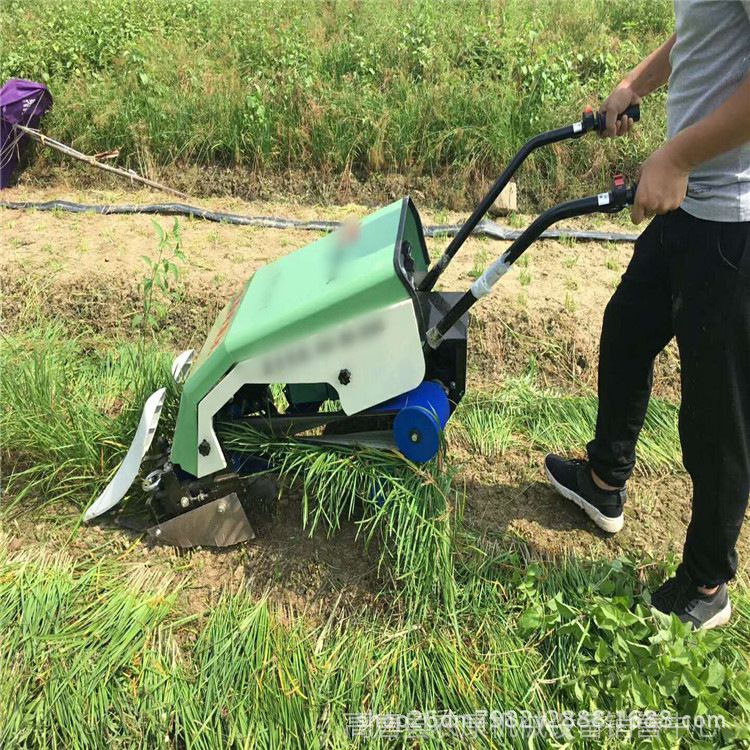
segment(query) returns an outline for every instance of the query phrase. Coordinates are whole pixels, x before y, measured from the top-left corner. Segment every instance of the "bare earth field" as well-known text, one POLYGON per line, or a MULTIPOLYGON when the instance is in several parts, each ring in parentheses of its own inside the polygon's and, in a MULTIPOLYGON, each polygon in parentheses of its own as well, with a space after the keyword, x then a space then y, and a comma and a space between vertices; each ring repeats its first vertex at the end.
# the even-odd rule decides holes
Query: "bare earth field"
MULTIPOLYGON (((469 389, 490 390, 500 387, 505 379, 534 369, 544 385, 575 393, 595 387, 598 333, 604 308, 633 250, 630 244, 565 243, 544 241, 527 252, 528 260, 503 279, 493 294, 477 306, 470 337, 469 389)), ((283 497, 275 518, 258 528, 258 540, 233 550, 184 553, 146 545, 134 534, 112 527, 77 527, 78 513, 72 506, 25 513, 5 522, 14 549, 41 543, 64 544, 81 556, 112 554, 125 560, 149 558, 156 564, 196 574, 191 594, 202 607, 216 583, 246 582, 261 591, 269 588, 296 606, 313 610, 340 598, 354 606, 370 596, 376 575, 373 561, 355 539, 356 529, 352 524, 329 540, 321 531, 310 537, 301 528, 298 497, 283 497), (59 514, 68 519, 66 524, 52 523, 59 514)), ((65 213, 1 210, 0 215, 0 276, 3 280, 3 328, 10 332, 29 316, 29 305, 43 305, 43 314, 75 321, 77 329, 115 336, 134 336, 133 318, 141 307, 139 283, 147 271, 142 255, 154 257, 157 243, 151 217, 80 215, 65 213)), ((661 476, 639 472, 633 480, 624 531, 612 539, 602 534, 578 511, 557 497, 544 483, 539 451, 512 449, 494 463, 453 446, 448 453, 467 489, 466 521, 490 543, 506 534, 520 536, 543 556, 571 552, 609 559, 624 554, 637 559, 679 553, 689 516, 690 479, 681 470, 661 476)), ((182 269, 178 300, 170 310, 162 339, 174 352, 199 345, 220 307, 257 267, 316 239, 316 232, 238 227, 181 218, 183 249, 187 260, 182 269)), ((241 214, 341 220, 366 214, 370 209, 357 205, 334 207, 213 199, 198 205, 241 214)), ((169 202, 163 195, 141 191, 72 191, 63 186, 53 189, 13 188, 1 195, 8 201, 64 199, 87 203, 169 202)), ((480 270, 508 245, 493 240, 471 239, 444 276, 443 288, 463 290, 471 283, 473 269, 480 270)), ((658 362, 655 392, 660 397, 678 401, 679 373, 674 351, 668 350, 658 362)), ((424 224, 456 222, 461 214, 422 212, 424 224)), ((739 551, 746 570, 750 547, 746 534, 739 551)), ((429 240, 431 257, 436 258, 445 240, 429 240)), ((596 222, 595 227, 623 231, 623 225, 596 222)), ((156 217, 164 228, 172 227, 173 218, 156 217)), ((584 445, 574 445, 570 453, 582 453, 584 445)))

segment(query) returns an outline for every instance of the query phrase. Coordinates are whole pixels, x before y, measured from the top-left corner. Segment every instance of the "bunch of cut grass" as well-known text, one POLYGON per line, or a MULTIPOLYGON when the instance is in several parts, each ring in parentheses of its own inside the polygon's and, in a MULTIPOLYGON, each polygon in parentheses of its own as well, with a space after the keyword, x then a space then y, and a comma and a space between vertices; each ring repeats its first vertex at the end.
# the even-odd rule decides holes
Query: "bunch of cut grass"
MULTIPOLYGON (((624 686, 638 678, 633 659, 652 661, 642 707, 690 714, 696 705, 687 683, 666 694, 657 691, 663 673, 707 668, 716 659, 725 671, 725 684, 706 687, 703 697, 730 727, 714 746, 739 746, 749 717, 747 658, 748 621, 739 621, 721 633, 693 634, 635 608, 642 573, 631 561, 532 560, 527 549, 496 548, 460 562, 455 618, 437 605, 423 616, 376 614, 366 610, 343 617, 333 610, 327 622, 313 625, 264 597, 254 601, 246 591, 226 592, 216 605, 200 615, 184 616, 174 584, 168 579, 114 562, 85 568, 64 556, 38 551, 8 558, 0 544, 0 745, 4 748, 153 748, 197 750, 262 748, 331 748, 412 746, 406 736, 378 736, 371 717, 418 712, 488 713, 486 730, 473 737, 438 728, 412 744, 432 748, 479 747, 540 748, 556 746, 550 737, 493 729, 490 712, 525 711, 539 715, 551 711, 632 710, 631 693, 624 686), (600 621, 605 606, 613 624, 600 621)), ((701 738, 666 732, 657 747, 704 748, 701 738)), ((600 746, 620 750, 633 746, 634 739, 610 733, 596 738, 600 746)), ((740 612, 747 612, 748 596, 744 582, 732 592, 740 612)), ((563 742, 573 750, 593 746, 575 733, 563 742)))
POLYGON ((48 323, 0 341, 0 357, 4 365, 0 370, 0 430, 7 480, 5 492, 14 498, 5 507, 32 496, 40 505, 65 499, 81 507, 97 493, 113 472, 133 437, 143 404, 149 394, 159 387, 173 383, 167 356, 144 342, 113 344, 73 335, 62 325, 48 323))
MULTIPOLYGON (((507 380, 502 389, 490 394, 480 393, 469 394, 462 402, 451 425, 458 439, 469 449, 491 458, 501 455, 514 444, 525 444, 542 451, 560 451, 568 453, 577 449, 582 450, 594 434, 597 414, 597 398, 594 394, 572 395, 539 388, 530 375, 507 380)), ((677 470, 681 464, 679 437, 677 425, 678 406, 663 400, 652 398, 637 448, 640 468, 654 472, 677 470)))
POLYGON ((105 562, 86 569, 78 565, 69 555, 41 550, 0 561, 0 626, 4 635, 0 644, 0 747, 89 748, 133 746, 123 741, 123 729, 129 734, 142 720, 148 726, 149 718, 139 706, 138 681, 154 634, 172 611, 178 590, 172 578, 141 566, 126 568, 105 562))
POLYGON ((266 456, 283 481, 302 488, 303 522, 312 534, 321 524, 329 534, 338 530, 341 519, 355 519, 366 546, 377 539, 380 548, 378 566, 380 572, 385 563, 411 605, 422 606, 435 597, 451 610, 454 602, 453 567, 452 548, 462 515, 462 497, 453 486, 451 472, 439 467, 439 460, 419 467, 393 451, 307 444, 288 439, 272 439, 243 424, 224 423, 217 430, 223 445, 232 450, 266 456))

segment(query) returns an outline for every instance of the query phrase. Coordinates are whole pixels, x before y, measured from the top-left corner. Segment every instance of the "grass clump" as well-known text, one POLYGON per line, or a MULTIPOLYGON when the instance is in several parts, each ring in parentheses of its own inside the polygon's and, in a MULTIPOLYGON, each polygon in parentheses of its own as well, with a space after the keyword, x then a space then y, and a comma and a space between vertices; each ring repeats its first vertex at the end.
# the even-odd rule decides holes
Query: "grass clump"
POLYGON ((17 502, 28 496, 42 503, 66 499, 82 508, 97 494, 117 467, 134 435, 142 406, 150 392, 172 382, 167 355, 144 343, 119 342, 114 344, 71 334, 61 325, 49 323, 0 340, 0 396, 2 400, 0 423, 6 482, 4 489, 17 502))
MULTIPOLYGON (((508 379, 502 389, 493 393, 470 393, 462 402, 451 425, 457 436, 469 449, 491 458, 501 454, 514 444, 526 445, 541 451, 582 451, 594 435, 598 401, 594 394, 573 395, 540 388, 531 376, 508 379)), ((677 427, 678 407, 665 400, 651 399, 644 426, 637 448, 640 467, 648 471, 675 471, 681 465, 679 436, 677 427)))
POLYGON ((4 632, 0 652, 0 745, 4 748, 98 748, 106 746, 125 747, 125 743, 107 745, 107 739, 132 732, 137 725, 145 740, 149 735, 148 726, 156 717, 142 710, 143 695, 139 691, 142 673, 151 660, 144 657, 159 626, 171 615, 178 589, 168 577, 143 568, 127 570, 109 562, 83 569, 65 554, 44 551, 2 560, 0 580, 0 626, 4 632))

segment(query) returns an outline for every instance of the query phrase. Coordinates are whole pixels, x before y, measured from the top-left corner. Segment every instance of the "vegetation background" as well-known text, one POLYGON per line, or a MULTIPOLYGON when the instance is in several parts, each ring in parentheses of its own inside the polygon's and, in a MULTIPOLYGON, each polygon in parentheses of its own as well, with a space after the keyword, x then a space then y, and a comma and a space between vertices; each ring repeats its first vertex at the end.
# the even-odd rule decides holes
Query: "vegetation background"
MULTIPOLYGON (((217 165, 245 169, 266 176, 296 171, 324 182, 351 175, 362 182, 382 174, 400 174, 410 182, 428 176, 443 186, 433 196, 468 194, 499 171, 523 141, 535 133, 575 121, 585 105, 596 106, 623 74, 671 33, 673 14, 669 0, 577 0, 573 3, 544 0, 445 1, 285 0, 5 0, 0 18, 0 80, 16 75, 48 83, 56 102, 44 125, 46 132, 91 154, 120 148, 122 164, 148 172, 184 164, 217 165)), ((522 196, 534 206, 602 187, 611 177, 613 164, 632 176, 641 160, 660 142, 664 132, 664 96, 657 93, 644 106, 644 123, 637 137, 604 144, 594 139, 537 154, 524 169, 522 196)))

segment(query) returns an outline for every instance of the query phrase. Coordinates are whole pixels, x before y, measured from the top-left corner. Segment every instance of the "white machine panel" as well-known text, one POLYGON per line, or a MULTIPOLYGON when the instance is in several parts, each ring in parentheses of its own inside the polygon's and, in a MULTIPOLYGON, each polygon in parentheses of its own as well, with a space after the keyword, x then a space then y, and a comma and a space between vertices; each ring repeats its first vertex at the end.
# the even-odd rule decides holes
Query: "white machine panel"
POLYGON ((412 300, 405 301, 346 321, 239 363, 203 398, 198 407, 198 445, 205 439, 211 448, 207 456, 198 453, 198 478, 226 468, 226 461, 213 428, 213 417, 235 394, 244 384, 297 383, 327 383, 337 390, 344 413, 354 414, 414 388, 424 379, 425 364, 418 326, 412 300), (339 374, 345 370, 349 372, 350 382, 343 386, 339 381, 339 374))

